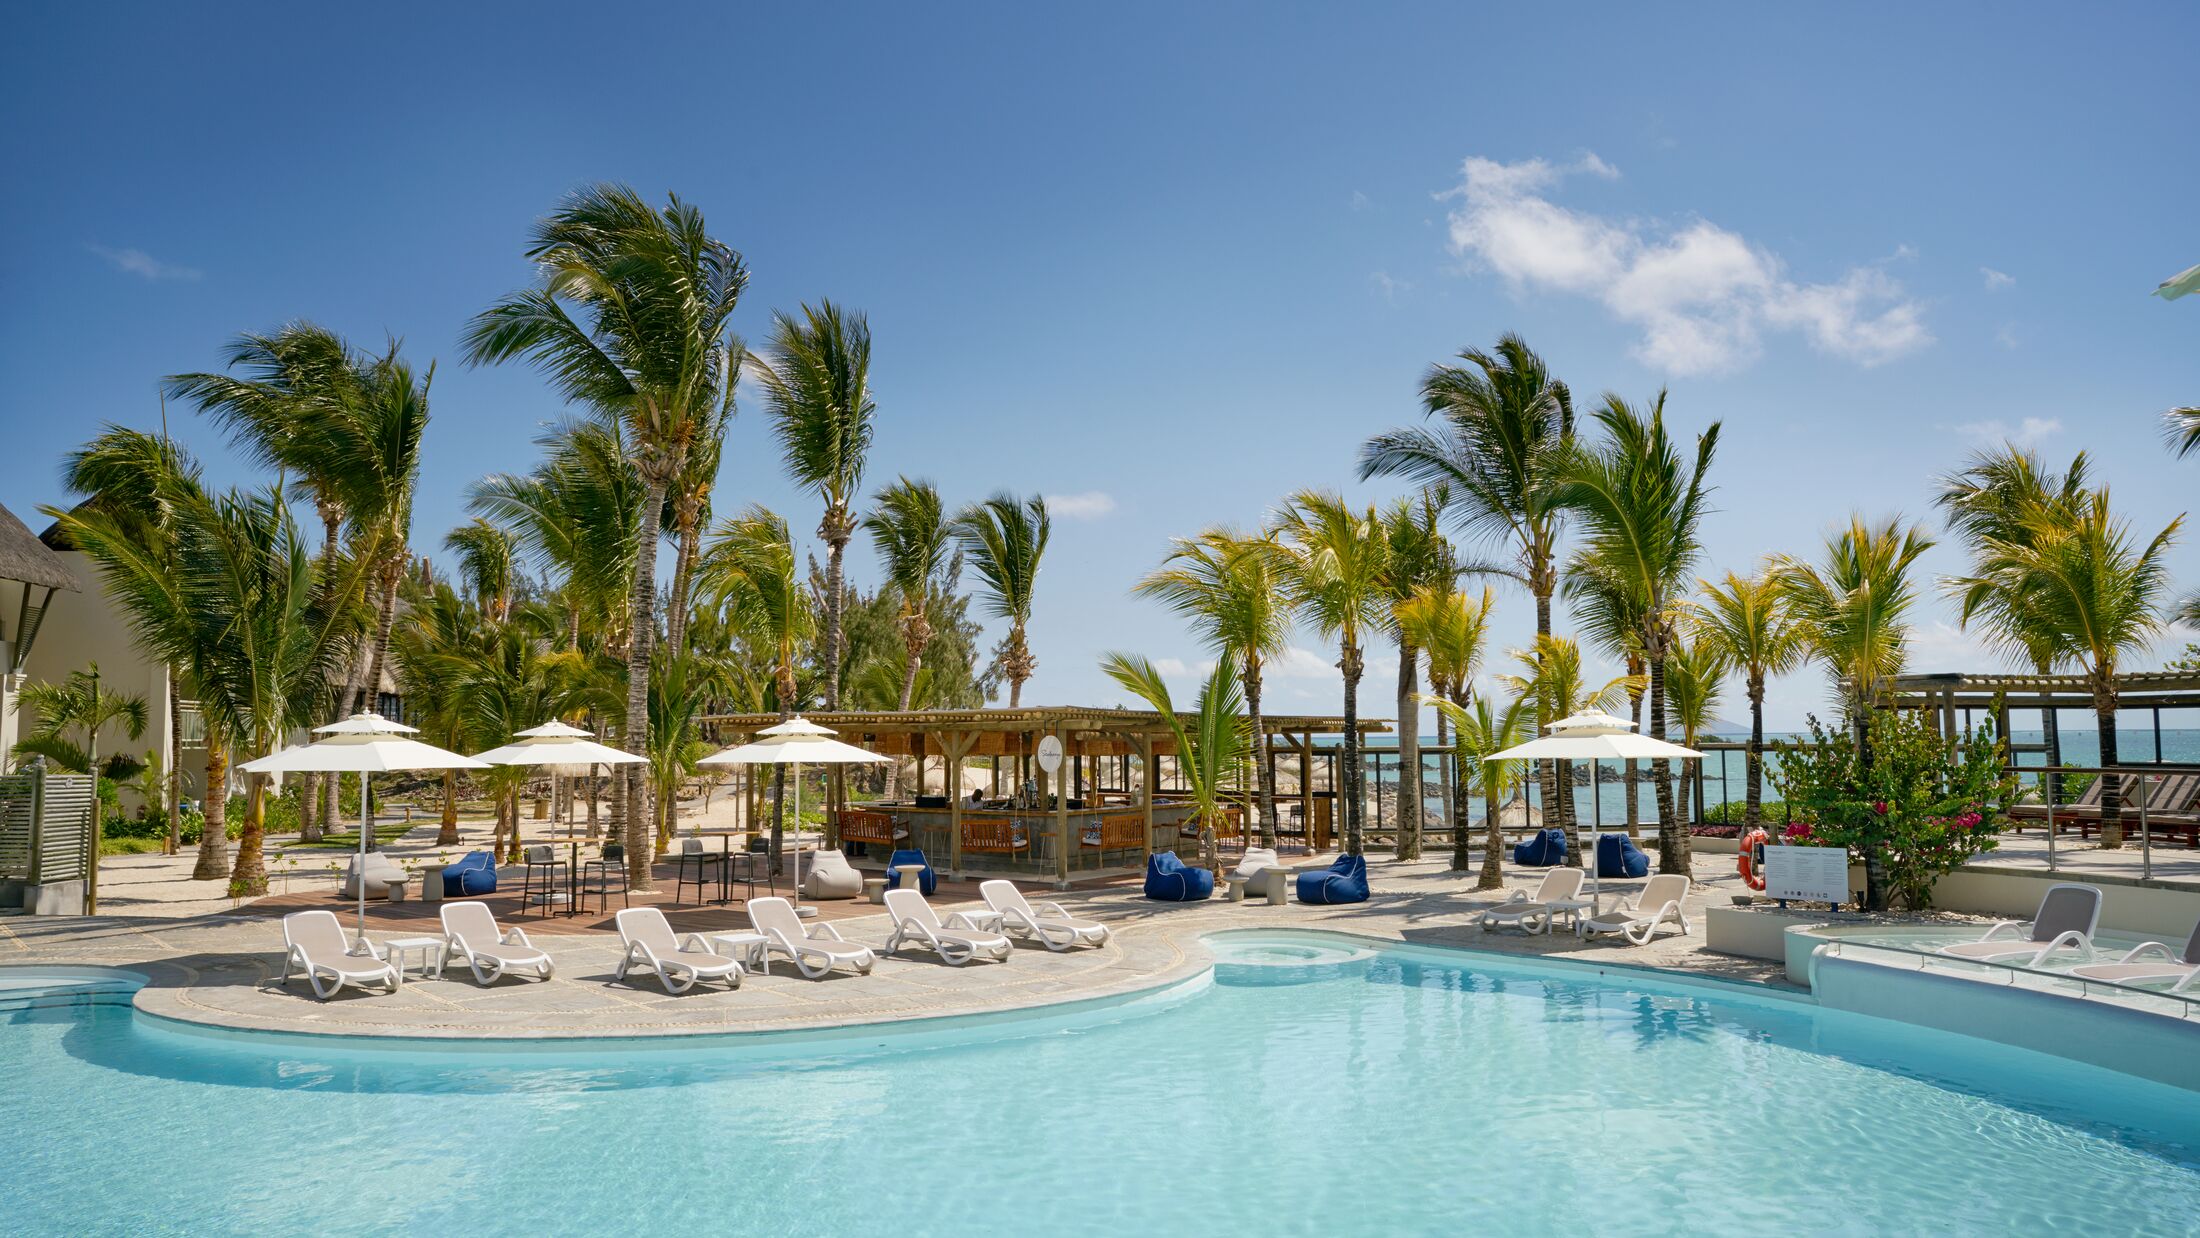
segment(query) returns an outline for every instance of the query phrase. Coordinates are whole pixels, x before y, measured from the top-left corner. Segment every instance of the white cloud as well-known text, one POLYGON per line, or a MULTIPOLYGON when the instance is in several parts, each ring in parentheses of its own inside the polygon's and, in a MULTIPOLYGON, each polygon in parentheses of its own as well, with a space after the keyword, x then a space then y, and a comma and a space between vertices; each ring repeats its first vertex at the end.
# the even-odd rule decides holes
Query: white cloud
POLYGON ((194 281, 202 278, 202 271, 161 261, 142 250, 133 248, 114 249, 97 245, 88 245, 89 250, 109 263, 116 270, 140 276, 148 281, 194 281))
MULTIPOLYGON (((1788 331, 1799 333, 1820 350, 1870 367, 1931 343, 1920 305, 1891 277, 1877 267, 1856 266, 1834 283, 1797 283, 1787 279, 1778 256, 1709 221, 1699 220, 1677 229, 1574 210, 1551 201, 1550 192, 1571 175, 1617 179, 1617 170, 1591 153, 1563 166, 1537 158, 1507 165, 1475 156, 1463 161, 1461 185, 1439 196, 1456 202, 1447 218, 1451 251, 1493 270, 1517 290, 1553 291, 1594 298, 1618 318, 1642 329, 1635 354, 1646 363, 1679 375, 1731 370, 1755 357, 1763 332, 1788 331)), ((1905 245, 1894 257, 1915 256, 1905 245)))
POLYGON ((1072 520, 1089 521, 1107 516, 1116 509, 1116 501, 1108 493, 1101 491, 1088 491, 1081 493, 1045 496, 1045 502, 1050 515, 1072 520))
POLYGON ((1410 290, 1413 286, 1411 282, 1393 277, 1386 271, 1378 270, 1370 274, 1370 283, 1389 301, 1395 302, 1396 293, 1410 290))
POLYGON ((1271 659, 1264 665, 1264 676, 1277 679, 1322 680, 1341 683, 1341 673, 1335 664, 1336 657, 1293 645, 1283 656, 1271 659))
POLYGON ((1957 424, 1947 427, 1957 433, 1974 439, 1987 446, 1998 446, 2004 443, 2011 443, 2024 448, 2036 447, 2048 437, 2061 431, 2063 427, 2058 418, 2026 417, 2014 426, 2006 421, 1997 419, 1975 421, 1957 424))
POLYGON ((1995 336, 1995 342, 2004 349, 2015 350, 2020 347, 2020 340, 2014 328, 2005 324, 1997 329, 1995 336))
POLYGON ((1355 190, 1352 194, 1350 200, 1350 208, 1356 212, 1363 212, 1373 208, 1372 200, 1363 191, 1355 190))
POLYGON ((1198 677, 1203 678, 1215 669, 1216 661, 1209 659, 1194 663, 1175 657, 1162 657, 1154 660, 1154 665, 1165 677, 1172 678, 1198 677))
POLYGON ((2014 286, 2017 281, 2014 277, 1996 269, 1982 266, 1980 269, 1985 289, 1990 292, 2004 290, 2014 286))

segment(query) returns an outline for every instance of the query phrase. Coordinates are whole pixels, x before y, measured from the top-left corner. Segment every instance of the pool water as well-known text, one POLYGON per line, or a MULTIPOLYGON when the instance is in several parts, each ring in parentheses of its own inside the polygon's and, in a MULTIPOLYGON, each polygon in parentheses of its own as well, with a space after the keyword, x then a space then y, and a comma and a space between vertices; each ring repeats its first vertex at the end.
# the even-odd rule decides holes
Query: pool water
POLYGON ((8 1232, 57 1234, 495 1232, 882 1234, 1874 1234, 2187 1233, 2200 1204, 2200 1097, 2093 1068, 1769 997, 1469 955, 1407 949, 1368 951, 1337 938, 1223 937, 1213 984, 1057 1021, 756 1047, 599 1041, 583 1049, 391 1048, 283 1037, 204 1037, 110 1005, 0 1013, 0 1112, 10 1124, 0 1206, 8 1232))

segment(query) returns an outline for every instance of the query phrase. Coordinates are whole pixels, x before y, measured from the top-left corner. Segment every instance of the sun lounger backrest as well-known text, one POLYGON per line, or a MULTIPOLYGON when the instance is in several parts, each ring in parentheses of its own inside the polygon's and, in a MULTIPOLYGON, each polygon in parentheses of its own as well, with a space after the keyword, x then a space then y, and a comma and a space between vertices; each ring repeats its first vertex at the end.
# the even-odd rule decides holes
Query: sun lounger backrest
POLYGON ((805 940, 807 934, 792 906, 786 899, 778 897, 766 897, 753 900, 747 907, 753 928, 762 933, 777 931, 783 934, 791 941, 805 940))
POLYGON ((458 938, 470 949, 492 948, 498 944, 499 935, 493 914, 485 904, 477 902, 444 902, 440 912, 441 922, 447 934, 458 938))
POLYGON ((2043 898, 2036 915, 2031 935, 2033 941, 2047 942, 2066 932, 2075 931, 2091 936, 2097 927, 2102 893, 2095 887, 2077 884, 2058 884, 2051 887, 2043 898))
POLYGON ((2200 923, 2196 923, 2195 927, 2184 949, 2181 959, 2185 964, 2200 966, 2200 923))
POLYGON ((309 958, 337 957, 346 954, 348 945, 337 917, 327 910, 309 910, 287 914, 283 921, 286 944, 303 950, 309 958))
POLYGON ((893 889, 885 892, 886 905, 896 921, 911 920, 936 931, 941 927, 941 922, 920 891, 904 889, 893 889))
POLYGON ((991 879, 980 884, 981 896, 992 910, 1003 912, 1017 912, 1027 917, 1036 918, 1025 896, 1012 882, 1001 879, 991 879))
POLYGON ((1539 885, 1533 900, 1537 902, 1549 902, 1557 900, 1569 900, 1578 896, 1584 875, 1584 870, 1577 868, 1556 868, 1546 873, 1539 885))
POLYGON ((676 953, 678 944, 670 925, 661 910, 654 907, 622 909, 614 917, 622 938, 629 942, 643 944, 662 956, 676 953))
POLYGON ((1636 904, 1638 910, 1651 913, 1669 902, 1684 901, 1691 884, 1689 877, 1675 873, 1657 875, 1650 878, 1636 904))

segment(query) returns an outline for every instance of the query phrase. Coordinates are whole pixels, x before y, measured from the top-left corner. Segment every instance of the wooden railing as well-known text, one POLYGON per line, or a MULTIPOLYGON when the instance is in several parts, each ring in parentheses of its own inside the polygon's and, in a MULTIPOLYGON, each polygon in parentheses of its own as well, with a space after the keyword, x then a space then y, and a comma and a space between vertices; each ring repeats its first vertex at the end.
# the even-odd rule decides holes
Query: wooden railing
POLYGON ((888 814, 872 811, 851 809, 839 811, 834 818, 839 838, 843 843, 852 842, 891 846, 893 842, 893 818, 888 814))
POLYGON ((1145 816, 1142 811, 1118 812, 1072 819, 1081 846, 1105 850, 1122 849, 1142 849, 1144 845, 1145 816))
POLYGON ((1015 854, 1029 850, 1030 826, 1019 819, 991 817, 963 820, 962 825, 962 849, 964 853, 1015 854))

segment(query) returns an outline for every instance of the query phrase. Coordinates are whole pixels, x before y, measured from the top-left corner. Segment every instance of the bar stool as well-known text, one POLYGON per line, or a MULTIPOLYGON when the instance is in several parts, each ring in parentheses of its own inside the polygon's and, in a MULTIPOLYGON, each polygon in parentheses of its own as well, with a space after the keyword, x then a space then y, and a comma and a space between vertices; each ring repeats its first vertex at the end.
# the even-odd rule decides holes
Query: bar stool
POLYGON ((724 879, 723 855, 705 850, 701 839, 691 837, 681 840, 681 850, 675 855, 676 875, 675 905, 683 904, 685 887, 692 884, 698 889, 698 906, 706 901, 705 892, 711 880, 719 881, 723 893, 724 879))
POLYGON ((567 892, 560 887, 570 884, 571 872, 570 865, 557 857, 556 847, 546 844, 527 846, 523 851, 524 867, 522 895, 522 912, 539 897, 543 912, 546 916, 552 913, 556 904, 567 892))
POLYGON ((608 912, 608 894, 615 890, 622 895, 622 907, 630 907, 629 881, 623 856, 623 845, 616 843, 604 843, 600 849, 599 857, 582 863, 575 901, 582 904, 590 894, 597 895, 601 909, 608 912))

